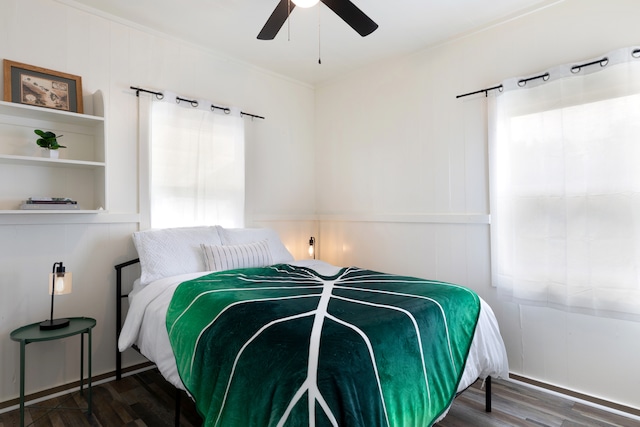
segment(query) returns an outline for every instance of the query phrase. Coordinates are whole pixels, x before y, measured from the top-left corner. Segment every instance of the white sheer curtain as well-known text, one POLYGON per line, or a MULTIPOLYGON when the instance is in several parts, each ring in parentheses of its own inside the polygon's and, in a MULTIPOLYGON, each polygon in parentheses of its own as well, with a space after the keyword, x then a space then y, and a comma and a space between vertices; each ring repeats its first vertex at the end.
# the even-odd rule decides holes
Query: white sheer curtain
POLYGON ((227 114, 222 110, 211 110, 211 102, 199 99, 198 106, 184 101, 177 103, 175 94, 165 93, 162 101, 140 93, 140 140, 147 143, 141 143, 141 210, 144 224, 148 219, 148 227, 156 228, 218 224, 229 227, 244 227, 244 123, 239 110, 232 108, 227 114), (144 208, 145 204, 149 206, 148 214, 144 208))
POLYGON ((490 133, 492 276, 501 296, 520 303, 541 305, 578 312, 629 319, 640 320, 640 59, 638 49, 626 48, 604 55, 608 59, 572 72, 572 64, 548 70, 548 78, 531 80, 522 87, 522 80, 512 79, 503 83, 504 91, 491 98, 489 109, 490 133))

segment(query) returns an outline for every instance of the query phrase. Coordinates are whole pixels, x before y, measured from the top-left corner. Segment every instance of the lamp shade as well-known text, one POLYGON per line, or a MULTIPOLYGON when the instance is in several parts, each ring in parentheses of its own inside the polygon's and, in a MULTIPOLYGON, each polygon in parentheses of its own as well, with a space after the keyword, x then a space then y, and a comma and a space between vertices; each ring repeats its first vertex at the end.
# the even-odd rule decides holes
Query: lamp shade
POLYGON ((72 291, 72 272, 64 272, 60 273, 49 273, 49 295, 55 294, 56 295, 70 294, 72 291))
POLYGON ((306 8, 312 7, 316 5, 319 1, 320 0, 292 0, 292 1, 297 7, 306 8))

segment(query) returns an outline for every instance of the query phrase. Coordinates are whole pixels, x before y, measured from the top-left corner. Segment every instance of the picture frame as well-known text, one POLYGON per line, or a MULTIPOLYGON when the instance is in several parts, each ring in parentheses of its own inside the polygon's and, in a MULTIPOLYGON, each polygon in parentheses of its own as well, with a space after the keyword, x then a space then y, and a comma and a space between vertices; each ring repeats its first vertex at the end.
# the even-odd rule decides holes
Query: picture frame
POLYGON ((82 81, 80 76, 74 75, 4 59, 4 101, 77 113, 83 113, 82 81))

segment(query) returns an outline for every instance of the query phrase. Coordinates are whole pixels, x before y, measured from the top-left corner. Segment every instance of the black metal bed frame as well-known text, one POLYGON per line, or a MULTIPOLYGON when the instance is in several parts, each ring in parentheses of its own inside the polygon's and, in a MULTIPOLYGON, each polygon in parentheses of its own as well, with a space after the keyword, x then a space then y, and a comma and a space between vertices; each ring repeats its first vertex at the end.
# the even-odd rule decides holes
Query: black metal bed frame
MULTIPOLYGON (((140 263, 139 257, 114 266, 116 273, 116 380, 120 380, 122 376, 122 356, 118 348, 118 342, 122 328, 122 298, 128 297, 128 293, 123 295, 122 290, 122 270, 126 267, 140 263)), ((181 389, 175 388, 175 412, 174 423, 175 427, 180 427, 180 409, 182 394, 181 389)), ((491 375, 485 379, 485 411, 490 413, 492 404, 491 397, 491 375)), ((133 348, 139 352, 139 349, 134 344, 133 348)), ((462 393, 461 391, 456 397, 462 393)))
MULTIPOLYGON (((122 328, 122 299, 128 297, 128 293, 122 293, 122 270, 126 267, 139 263, 139 257, 114 266, 116 273, 116 355, 116 380, 120 380, 122 377, 122 355, 118 348, 118 342, 122 328)), ((183 393, 180 389, 175 388, 174 427, 180 427, 180 415, 181 401, 183 393)), ((135 345, 131 347, 141 354, 137 346, 135 345)))

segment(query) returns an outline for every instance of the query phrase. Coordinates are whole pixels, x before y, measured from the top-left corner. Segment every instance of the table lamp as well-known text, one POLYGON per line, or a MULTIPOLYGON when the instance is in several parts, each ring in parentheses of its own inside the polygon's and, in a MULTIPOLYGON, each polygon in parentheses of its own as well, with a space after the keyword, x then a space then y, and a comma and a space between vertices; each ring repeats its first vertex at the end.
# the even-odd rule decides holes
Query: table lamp
POLYGON ((54 303, 54 295, 71 294, 72 286, 72 272, 65 272, 65 268, 62 262, 55 262, 53 265, 52 272, 49 276, 49 292, 51 296, 51 302, 50 319, 40 323, 40 330, 49 330, 62 328, 69 325, 69 319, 53 319, 54 303))
POLYGON ((309 240, 309 246, 308 250, 309 256, 315 259, 315 239, 312 235, 309 240))

